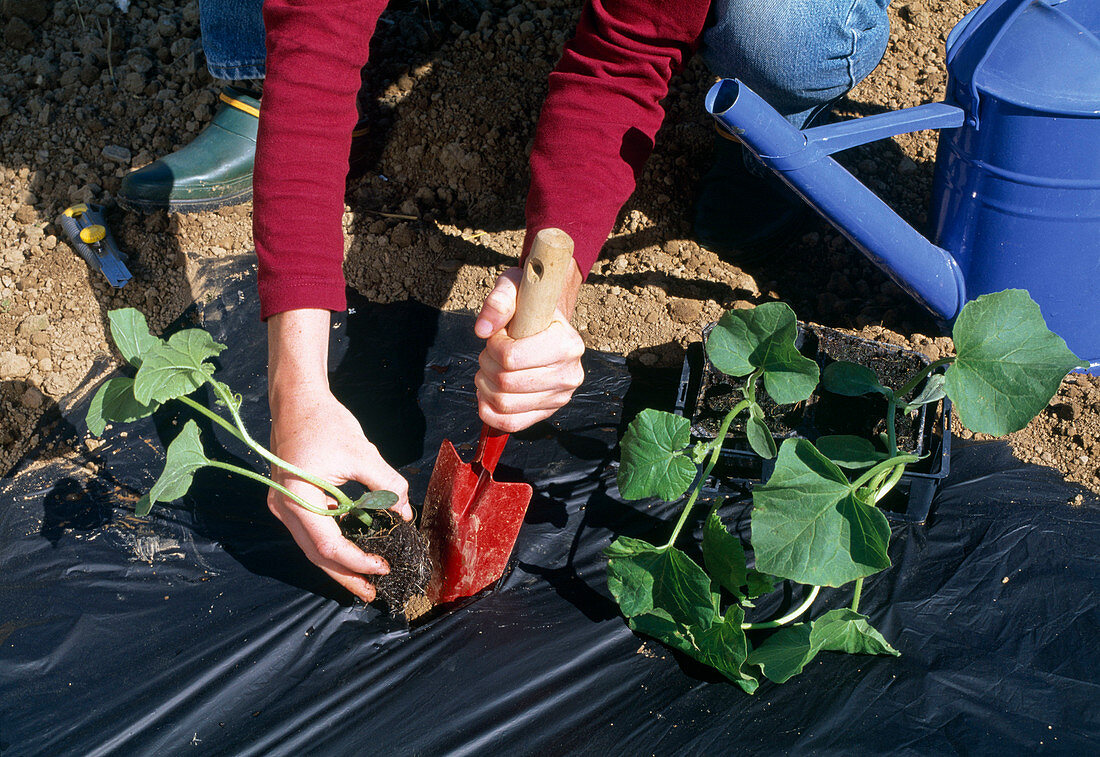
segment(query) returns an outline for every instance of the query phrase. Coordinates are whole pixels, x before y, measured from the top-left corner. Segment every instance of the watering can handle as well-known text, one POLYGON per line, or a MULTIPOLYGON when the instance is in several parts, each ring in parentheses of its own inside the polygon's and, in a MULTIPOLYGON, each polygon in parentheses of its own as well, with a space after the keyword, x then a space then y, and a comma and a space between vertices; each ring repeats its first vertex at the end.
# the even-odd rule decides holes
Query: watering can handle
MULTIPOLYGON (((986 60, 993 50, 997 49, 999 40, 1012 24, 1011 20, 1022 12, 1036 0, 987 0, 953 28, 947 39, 946 64, 949 72, 957 69, 956 59, 968 46, 962 43, 971 39, 976 35, 963 33, 965 29, 977 30, 1007 8, 997 30, 993 37, 982 42, 983 49, 975 52, 981 57, 969 68, 976 72, 984 70, 986 60)), ((970 101, 963 104, 967 114, 967 122, 976 129, 979 125, 980 111, 980 94, 978 76, 974 75, 969 83, 968 89, 970 101)), ((1049 5, 1059 4, 1065 0, 1042 0, 1049 5)))
POLYGON ((762 157, 768 165, 784 170, 801 167, 824 156, 882 139, 909 132, 934 129, 955 128, 963 124, 965 115, 961 108, 945 103, 930 103, 914 107, 816 127, 803 131, 808 149, 786 158, 762 157))

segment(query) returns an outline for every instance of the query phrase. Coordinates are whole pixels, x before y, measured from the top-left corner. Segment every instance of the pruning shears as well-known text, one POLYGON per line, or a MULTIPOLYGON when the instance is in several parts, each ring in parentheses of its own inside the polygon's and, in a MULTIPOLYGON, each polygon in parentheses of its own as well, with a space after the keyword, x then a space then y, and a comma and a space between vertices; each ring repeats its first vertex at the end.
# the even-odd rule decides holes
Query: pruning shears
POLYGON ((59 224, 65 232, 73 249, 93 268, 99 270, 113 287, 122 288, 132 277, 125 264, 126 256, 120 250, 106 224, 101 207, 82 203, 67 208, 58 219, 59 224))

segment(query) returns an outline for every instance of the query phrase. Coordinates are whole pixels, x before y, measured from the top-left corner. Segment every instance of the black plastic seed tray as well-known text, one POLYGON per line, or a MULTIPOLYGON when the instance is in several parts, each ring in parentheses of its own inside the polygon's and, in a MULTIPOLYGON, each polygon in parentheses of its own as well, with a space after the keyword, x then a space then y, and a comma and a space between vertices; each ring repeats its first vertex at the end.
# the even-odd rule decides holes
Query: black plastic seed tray
MULTIPOLYGON (((905 471, 897 486, 878 504, 891 520, 909 523, 924 523, 929 515, 932 501, 941 482, 948 474, 950 466, 950 401, 946 398, 939 403, 922 407, 916 417, 906 422, 904 445, 899 427, 899 444, 923 458, 905 471)), ((701 342, 689 347, 683 366, 675 411, 690 420, 693 440, 712 440, 717 432, 715 397, 721 404, 722 392, 728 387, 734 392, 739 383, 717 370, 706 357, 701 342)), ((927 365, 929 360, 920 353, 862 338, 822 326, 800 323, 798 347, 802 353, 817 362, 822 369, 835 360, 838 353, 853 348, 860 356, 841 355, 845 359, 866 364, 884 379, 879 369, 883 363, 907 362, 914 366, 927 365)), ((763 404, 778 445, 785 438, 799 437, 814 441, 823 433, 817 422, 824 418, 829 424, 850 416, 856 424, 862 408, 855 406, 861 398, 839 398, 819 389, 809 400, 796 406, 766 407, 771 399, 758 389, 758 400, 763 404)), ((743 491, 768 480, 774 468, 774 461, 761 458, 749 448, 742 430, 735 425, 730 431, 707 488, 717 493, 736 490, 743 491)), ((860 433, 860 428, 838 430, 845 433, 860 433)), ((704 330, 704 342, 712 328, 712 324, 704 330)))

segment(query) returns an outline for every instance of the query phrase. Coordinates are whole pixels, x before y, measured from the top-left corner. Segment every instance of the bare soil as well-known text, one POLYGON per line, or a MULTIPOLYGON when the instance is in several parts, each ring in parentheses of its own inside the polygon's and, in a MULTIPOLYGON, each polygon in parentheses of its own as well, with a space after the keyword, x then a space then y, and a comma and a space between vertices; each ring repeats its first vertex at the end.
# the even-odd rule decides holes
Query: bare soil
MULTIPOLYGON (((143 309, 155 330, 167 326, 193 299, 211 296, 225 281, 201 281, 195 272, 197 261, 250 253, 250 205, 194 215, 124 213, 111 200, 124 173, 189 142, 209 120, 219 87, 204 70, 195 1, 135 0, 124 13, 112 3, 2 0, 0 20, 0 310, 0 472, 34 449, 60 400, 86 387, 94 361, 109 356, 105 312, 125 305, 143 309), (116 291, 71 250, 55 220, 67 205, 89 201, 103 203, 135 279, 116 291)), ((514 262, 521 244, 529 146, 549 73, 575 24, 582 0, 433 0, 395 3, 380 23, 363 103, 372 117, 372 145, 365 176, 349 189, 345 216, 347 280, 368 297, 385 302, 410 298, 447 310, 475 310, 499 273, 514 262)), ((679 365, 686 347, 725 309, 784 299, 803 319, 914 349, 935 359, 951 349, 924 312, 824 222, 814 221, 800 239, 761 263, 737 266, 699 248, 690 237, 690 212, 697 180, 708 165, 713 132, 701 104, 712 77, 698 60, 674 81, 656 151, 580 298, 574 321, 590 348, 620 353, 645 366, 679 365)), ((942 99, 946 80, 943 58, 946 33, 978 0, 900 0, 891 6, 892 40, 884 61, 837 109, 839 117, 855 117, 942 99)), ((1012 441, 1017 453, 1100 492, 1100 384, 1090 377, 1069 377, 1050 407, 1012 441)), ((912 223, 924 224, 937 135, 926 131, 849 150, 839 160, 912 223)))

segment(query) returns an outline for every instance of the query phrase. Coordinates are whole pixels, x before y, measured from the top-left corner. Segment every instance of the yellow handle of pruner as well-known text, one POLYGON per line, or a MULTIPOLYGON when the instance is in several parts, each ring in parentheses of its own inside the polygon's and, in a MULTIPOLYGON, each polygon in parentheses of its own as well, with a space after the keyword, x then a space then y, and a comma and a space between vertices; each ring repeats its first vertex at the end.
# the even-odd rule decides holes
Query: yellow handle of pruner
POLYGON ((94 244, 103 240, 106 235, 105 227, 101 225, 92 225, 81 229, 80 234, 81 241, 87 244, 94 244))

